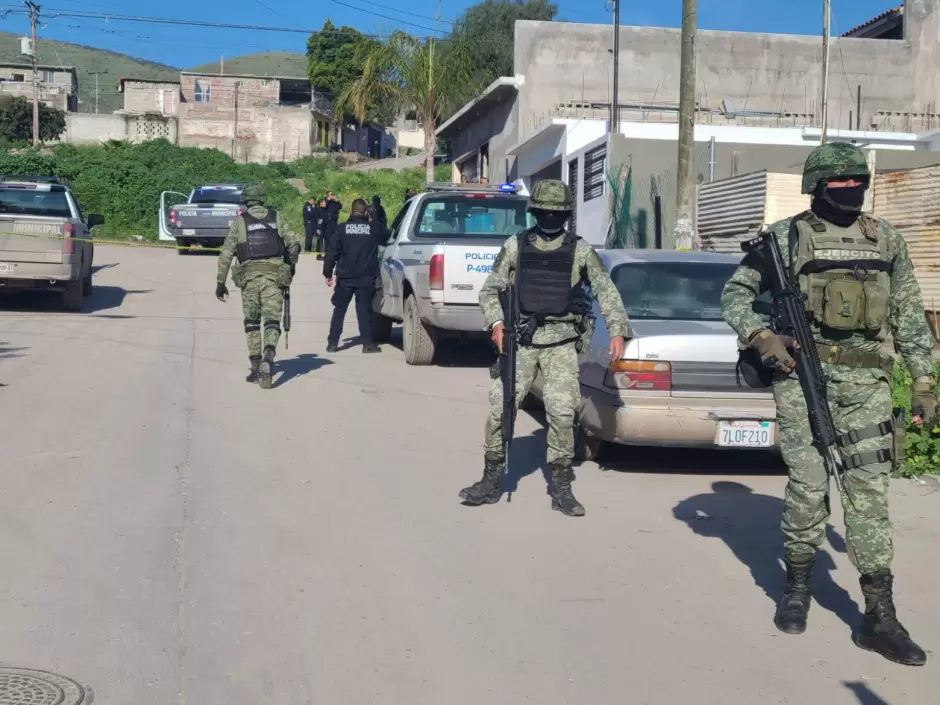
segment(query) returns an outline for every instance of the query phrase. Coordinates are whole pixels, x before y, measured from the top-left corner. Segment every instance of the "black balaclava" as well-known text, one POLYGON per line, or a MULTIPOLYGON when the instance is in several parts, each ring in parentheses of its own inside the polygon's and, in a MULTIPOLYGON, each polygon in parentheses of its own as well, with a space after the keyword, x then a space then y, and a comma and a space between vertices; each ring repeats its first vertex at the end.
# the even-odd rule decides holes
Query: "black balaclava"
POLYGON ((826 181, 819 183, 814 191, 811 207, 812 212, 822 219, 842 227, 847 227, 853 224, 861 213, 868 184, 868 179, 862 179, 862 185, 850 187, 828 188, 826 181))
POLYGON ((538 234, 545 239, 555 239, 564 233, 564 226, 572 214, 568 211, 541 210, 533 208, 531 212, 538 226, 538 234))

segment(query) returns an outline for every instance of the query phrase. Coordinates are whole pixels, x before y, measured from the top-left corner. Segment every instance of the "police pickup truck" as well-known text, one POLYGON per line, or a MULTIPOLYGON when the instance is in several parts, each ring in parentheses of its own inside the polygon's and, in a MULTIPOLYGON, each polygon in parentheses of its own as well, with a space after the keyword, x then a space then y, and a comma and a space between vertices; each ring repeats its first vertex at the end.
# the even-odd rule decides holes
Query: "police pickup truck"
POLYGON ((243 194, 245 184, 213 184, 198 187, 192 190, 188 197, 181 193, 169 191, 161 193, 159 240, 175 241, 179 247, 178 252, 182 255, 188 254, 192 246, 197 244, 203 247, 221 247, 227 235, 231 223, 244 211, 243 194), (176 197, 185 198, 187 202, 170 205, 176 197))
POLYGON ((425 191, 408 200, 389 227, 390 235, 380 261, 380 278, 373 306, 373 334, 375 342, 387 342, 394 322, 402 323, 405 360, 410 365, 432 365, 439 340, 444 337, 488 337, 479 301, 480 290, 505 240, 535 224, 526 209, 527 199, 517 193, 515 185, 428 184, 425 191))
POLYGON ((76 199, 64 179, 57 177, 21 176, 0 176, 0 292, 10 293, 28 290, 43 290, 61 292, 63 307, 74 312, 82 309, 84 297, 91 295, 92 287, 94 247, 89 229, 104 222, 104 218, 96 214, 83 215, 76 199))

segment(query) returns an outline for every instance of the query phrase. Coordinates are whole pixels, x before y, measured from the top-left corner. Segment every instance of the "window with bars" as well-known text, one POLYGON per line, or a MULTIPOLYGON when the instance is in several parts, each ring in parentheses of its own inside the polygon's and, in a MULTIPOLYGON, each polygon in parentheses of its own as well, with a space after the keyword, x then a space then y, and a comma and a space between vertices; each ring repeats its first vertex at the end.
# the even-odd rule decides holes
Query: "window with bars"
POLYGON ((606 143, 589 151, 584 154, 584 168, 582 180, 583 188, 583 199, 585 203, 589 201, 603 196, 605 189, 606 143))
POLYGON ((577 223, 577 210, 579 198, 579 183, 578 179, 579 169, 579 161, 577 157, 568 163, 568 184, 572 194, 574 205, 570 222, 570 227, 571 231, 576 231, 577 223))

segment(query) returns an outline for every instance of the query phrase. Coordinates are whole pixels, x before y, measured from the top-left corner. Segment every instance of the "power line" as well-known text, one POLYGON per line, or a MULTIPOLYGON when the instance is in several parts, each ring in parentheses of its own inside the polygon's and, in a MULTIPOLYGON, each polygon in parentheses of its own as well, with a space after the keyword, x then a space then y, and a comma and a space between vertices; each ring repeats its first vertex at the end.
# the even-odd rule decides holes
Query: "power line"
MULTIPOLYGON (((377 7, 382 8, 404 15, 421 19, 443 22, 455 26, 456 22, 448 19, 431 17, 426 15, 418 14, 402 10, 386 5, 368 0, 356 0, 358 2, 377 7)), ((333 2, 355 9, 359 9, 338 0, 333 0, 333 2)), ((371 13, 387 19, 393 19, 377 13, 371 13)), ((369 12, 370 11, 362 9, 361 11, 369 12)), ((260 0, 255 0, 259 2, 260 0)))
MULTIPOLYGON (((119 21, 222 29, 235 29, 239 30, 289 33, 310 35, 315 33, 322 34, 324 30, 293 27, 282 27, 266 25, 253 25, 213 22, 207 21, 125 15, 116 13, 88 12, 70 10, 50 9, 46 10, 47 17, 58 17, 88 19, 96 19, 108 21, 119 21)), ((28 15, 28 12, 15 7, 4 6, 0 10, 5 10, 12 14, 28 15)), ((438 30, 420 25, 415 25, 393 18, 388 18, 394 21, 434 32, 438 30)), ((362 36, 382 38, 382 35, 359 32, 362 36)), ((345 34, 338 30, 327 30, 326 33, 345 34)), ((346 5, 364 12, 371 12, 364 9, 346 5)))

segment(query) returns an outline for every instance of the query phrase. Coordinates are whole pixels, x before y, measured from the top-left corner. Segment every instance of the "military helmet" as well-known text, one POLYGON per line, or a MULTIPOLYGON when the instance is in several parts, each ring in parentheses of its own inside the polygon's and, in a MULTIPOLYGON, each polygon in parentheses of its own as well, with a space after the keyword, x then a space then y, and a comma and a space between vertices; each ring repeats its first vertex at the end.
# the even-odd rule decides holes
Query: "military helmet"
POLYGON ((804 167, 802 183, 802 194, 810 194, 815 191, 820 182, 835 178, 862 178, 870 180, 871 174, 865 154, 861 149, 854 145, 846 143, 827 143, 816 148, 808 155, 804 167))
POLYGON ((534 186, 529 201, 528 210, 537 209, 551 211, 572 211, 574 207, 573 199, 569 186, 560 180, 552 179, 546 179, 537 182, 534 186))
POLYGON ((249 203, 264 203, 266 199, 266 194, 264 186, 255 182, 245 187, 243 194, 243 198, 246 204, 249 203))

